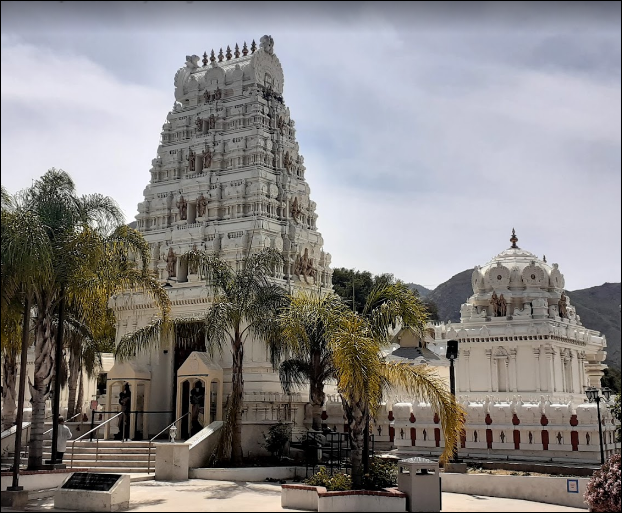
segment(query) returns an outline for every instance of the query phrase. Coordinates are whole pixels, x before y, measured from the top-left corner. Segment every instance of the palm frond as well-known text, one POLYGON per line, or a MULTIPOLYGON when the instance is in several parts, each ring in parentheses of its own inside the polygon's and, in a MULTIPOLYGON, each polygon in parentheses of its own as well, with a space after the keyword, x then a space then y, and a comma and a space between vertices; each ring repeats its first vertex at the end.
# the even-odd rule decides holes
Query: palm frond
POLYGON ((279 367, 279 378, 284 392, 288 394, 294 389, 301 387, 309 380, 311 372, 310 363, 311 362, 300 359, 292 358, 282 362, 279 367))
MULTIPOLYGON (((459 437, 463 427, 465 412, 461 405, 456 402, 445 381, 434 368, 427 365, 413 365, 401 362, 383 362, 379 370, 388 385, 393 388, 400 387, 419 401, 429 403, 433 411, 439 415, 445 441, 445 447, 440 459, 446 463, 452 455, 454 448, 459 441, 459 437)), ((371 413, 375 413, 375 408, 371 413)))

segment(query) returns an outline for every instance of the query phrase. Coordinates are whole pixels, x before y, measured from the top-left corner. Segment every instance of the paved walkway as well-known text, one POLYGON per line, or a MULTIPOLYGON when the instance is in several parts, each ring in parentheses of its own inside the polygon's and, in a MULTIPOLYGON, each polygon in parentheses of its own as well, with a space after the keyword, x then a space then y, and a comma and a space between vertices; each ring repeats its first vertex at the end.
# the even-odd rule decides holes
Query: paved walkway
MULTIPOLYGON (((251 512, 274 511, 301 511, 281 508, 281 489, 279 484, 204 480, 193 479, 186 482, 176 483, 157 481, 132 482, 130 507, 128 511, 137 512, 251 512)), ((477 496, 449 493, 443 493, 443 512, 584 512, 588 510, 522 500, 477 496)), ((24 511, 54 511, 53 498, 31 500, 24 511)), ((2 512, 18 511, 10 508, 2 508, 2 512)))

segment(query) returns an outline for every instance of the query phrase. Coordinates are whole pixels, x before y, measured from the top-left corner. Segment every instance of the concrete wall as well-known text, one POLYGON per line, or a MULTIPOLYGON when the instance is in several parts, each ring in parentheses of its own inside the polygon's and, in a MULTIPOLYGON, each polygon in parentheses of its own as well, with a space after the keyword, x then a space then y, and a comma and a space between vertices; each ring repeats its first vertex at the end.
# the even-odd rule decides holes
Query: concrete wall
POLYGON ((589 478, 576 478, 529 476, 514 476, 479 474, 463 474, 441 473, 442 491, 446 492, 510 498, 528 500, 586 509, 587 506, 583 498, 589 478), (578 493, 568 493, 568 480, 578 480, 578 493))
MULTIPOLYGON (((62 484, 64 480, 77 471, 86 471, 86 469, 79 469, 66 470, 42 471, 38 472, 34 471, 20 471, 19 480, 19 486, 23 486, 24 490, 31 491, 48 489, 52 488, 56 488, 62 484)), ((3 490, 12 485, 12 472, 2 472, 0 487, 3 490)))
POLYGON ((190 445, 189 454, 189 468, 198 468, 206 466, 211 455, 219 442, 222 431, 223 421, 215 421, 191 438, 186 443, 190 445))
POLYGON ((262 482, 269 477, 275 479, 283 480, 292 479, 297 476, 305 476, 305 467, 250 467, 248 468, 191 468, 189 472, 189 478, 229 481, 239 481, 262 482))

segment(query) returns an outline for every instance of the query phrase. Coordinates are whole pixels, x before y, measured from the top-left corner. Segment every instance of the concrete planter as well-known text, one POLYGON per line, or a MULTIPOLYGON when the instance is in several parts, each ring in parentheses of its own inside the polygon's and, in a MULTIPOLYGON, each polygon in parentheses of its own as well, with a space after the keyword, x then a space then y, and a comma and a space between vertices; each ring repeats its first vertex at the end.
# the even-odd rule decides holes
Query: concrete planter
POLYGON ((383 512, 406 511, 406 495, 396 489, 387 489, 383 491, 354 490, 346 491, 327 491, 325 487, 291 484, 293 485, 282 485, 281 506, 285 508, 303 509, 321 512, 341 512, 346 511, 369 512, 383 512))

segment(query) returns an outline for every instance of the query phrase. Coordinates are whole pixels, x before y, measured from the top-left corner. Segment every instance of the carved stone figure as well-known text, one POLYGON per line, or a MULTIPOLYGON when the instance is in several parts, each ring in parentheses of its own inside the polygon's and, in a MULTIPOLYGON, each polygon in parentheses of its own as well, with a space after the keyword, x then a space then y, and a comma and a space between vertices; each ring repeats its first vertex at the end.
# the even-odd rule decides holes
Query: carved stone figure
POLYGON ((168 278, 174 278, 177 274, 177 258, 172 248, 168 248, 168 254, 166 257, 166 269, 168 272, 168 278))
POLYGON ((500 294, 499 298, 498 299, 498 316, 502 317, 506 316, 507 308, 507 304, 503 294, 500 294))
POLYGON ((562 292, 560 299, 558 302, 558 306, 559 316, 562 318, 566 318, 568 317, 567 310, 567 300, 564 292, 562 292))
POLYGON ((478 441, 478 435, 477 431, 474 431, 474 442, 477 443, 478 441))
POLYGON ((190 391, 191 414, 191 435, 198 433, 203 427, 199 419, 199 414, 204 412, 204 407, 205 389, 200 381, 196 381, 194 388, 190 391))
POLYGON ((591 438, 589 434, 590 433, 586 433, 586 445, 590 445, 590 442, 591 438))
POLYGON ((298 255, 296 258, 294 273, 298 275, 302 275, 305 283, 309 283, 308 280, 309 277, 315 279, 316 274, 316 270, 313 264, 313 259, 309 258, 308 253, 308 248, 305 248, 303 256, 298 255))
POLYGON ((187 159, 189 163, 189 170, 190 172, 194 172, 195 170, 195 153, 190 148, 189 153, 187 159))
POLYGON ((214 114, 211 114, 208 121, 209 123, 209 129, 215 129, 216 118, 215 118, 214 114))
POLYGON ((426 429, 423 429, 423 433, 422 431, 423 436, 423 440, 426 441, 427 439, 427 433, 426 429))
POLYGON ((197 131, 202 132, 203 128, 203 120, 199 117, 197 116, 195 123, 196 125, 197 131))
POLYGON ((531 431, 529 433, 529 444, 532 444, 533 442, 533 435, 531 431))
POLYGON ((491 298, 490 303, 492 306, 492 314, 493 318, 498 316, 499 306, 499 301, 498 297, 494 291, 491 298))
POLYGON ((282 116, 279 116, 277 127, 279 130, 281 135, 283 135, 284 130, 285 122, 282 116))
POLYGON ((274 39, 269 35, 265 35, 261 37, 260 42, 260 49, 262 49, 271 56, 273 53, 274 39))
POLYGON ((285 170, 290 171, 291 167, 291 162, 289 152, 286 152, 283 158, 283 166, 287 169, 285 170))
POLYGON ((501 443, 505 443, 505 435, 503 431, 502 431, 500 435, 501 443))
POLYGON ((212 158, 213 156, 211 150, 207 148, 203 150, 202 155, 202 167, 203 169, 210 168, 212 162, 212 158))
POLYGON ((180 219, 182 220, 186 220, 187 218, 187 202, 182 195, 176 205, 177 205, 178 208, 180 213, 180 219))
POLYGON ((219 100, 217 99, 221 99, 222 95, 222 92, 218 86, 214 94, 214 99, 219 100))
POLYGON ((299 206, 298 202, 297 197, 295 197, 291 204, 290 210, 291 214, 295 221, 299 221, 298 220, 302 212, 302 210, 299 206))
POLYGON ((197 215, 198 217, 202 217, 206 214, 207 206, 207 201, 205 197, 204 197, 202 193, 197 199, 197 215))
POLYGON ((558 442, 558 444, 562 445, 563 437, 561 433, 562 432, 558 432, 558 434, 556 438, 557 438, 558 442))

